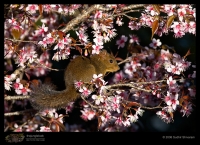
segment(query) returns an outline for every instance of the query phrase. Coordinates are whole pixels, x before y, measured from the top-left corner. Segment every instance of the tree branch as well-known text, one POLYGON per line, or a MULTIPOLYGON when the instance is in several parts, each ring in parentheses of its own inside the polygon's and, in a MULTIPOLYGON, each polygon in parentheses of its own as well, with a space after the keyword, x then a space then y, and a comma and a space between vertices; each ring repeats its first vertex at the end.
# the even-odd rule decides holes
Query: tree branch
POLYGON ((7 96, 3 99, 6 100, 8 101, 9 100, 18 100, 29 99, 31 97, 28 95, 24 96, 7 96))
MULTIPOLYGON (((162 103, 162 101, 159 103, 160 104, 154 107, 148 107, 144 106, 140 103, 134 103, 135 106, 145 109, 151 110, 160 108, 164 108, 161 106, 160 106, 162 103)), ((123 100, 122 102, 126 104, 126 105, 130 103, 130 104, 134 102, 131 101, 123 100)))
POLYGON ((103 88, 108 90, 114 88, 125 87, 134 88, 134 89, 143 91, 148 92, 149 92, 150 94, 151 90, 148 90, 135 86, 135 84, 129 83, 120 83, 122 84, 118 84, 108 85, 103 88))
POLYGON ((35 59, 35 61, 38 65, 43 66, 43 67, 48 69, 51 70, 56 71, 60 71, 58 69, 54 69, 49 67, 42 63, 37 60, 39 59, 35 59))
POLYGON ((81 95, 81 98, 88 104, 93 108, 98 109, 100 108, 98 107, 93 105, 89 102, 81 95))
MULTIPOLYGON (((83 10, 85 11, 81 14, 80 14, 69 22, 68 23, 65 27, 66 28, 61 29, 61 31, 63 31, 65 33, 69 32, 68 31, 73 29, 73 27, 84 21, 89 17, 92 12, 96 10, 109 11, 113 9, 114 8, 106 8, 101 4, 97 4, 90 6, 87 10, 83 10)), ((146 5, 142 4, 134 4, 132 5, 126 6, 120 9, 124 11, 127 10, 134 9, 143 7, 146 5)))
POLYGON ((117 64, 120 65, 124 63, 132 61, 130 60, 132 57, 133 56, 129 57, 122 61, 117 64))
POLYGON ((19 42, 28 43, 32 43, 37 44, 38 41, 32 41, 20 40, 13 39, 7 38, 5 38, 3 39, 8 40, 14 42, 19 42))
POLYGON ((19 111, 14 112, 4 113, 4 116, 8 116, 19 115, 29 112, 36 111, 33 109, 27 109, 29 110, 19 111))

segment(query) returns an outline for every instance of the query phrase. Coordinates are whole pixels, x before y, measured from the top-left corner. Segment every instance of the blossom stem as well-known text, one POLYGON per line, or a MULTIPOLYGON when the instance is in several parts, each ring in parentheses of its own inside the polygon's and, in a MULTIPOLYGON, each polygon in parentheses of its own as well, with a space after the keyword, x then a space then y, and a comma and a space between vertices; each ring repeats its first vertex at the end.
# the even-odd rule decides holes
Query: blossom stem
POLYGON ((85 99, 81 94, 81 98, 88 104, 93 108, 98 109, 100 108, 98 107, 93 105, 89 102, 86 100, 85 99))

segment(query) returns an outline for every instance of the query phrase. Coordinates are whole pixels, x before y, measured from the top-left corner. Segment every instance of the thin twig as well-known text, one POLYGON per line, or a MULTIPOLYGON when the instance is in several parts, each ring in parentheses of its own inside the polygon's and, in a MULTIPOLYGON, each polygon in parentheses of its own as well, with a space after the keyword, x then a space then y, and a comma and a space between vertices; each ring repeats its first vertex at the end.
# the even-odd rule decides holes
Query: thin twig
POLYGON ((157 83, 166 82, 168 80, 159 80, 157 81, 142 82, 138 82, 134 83, 136 82, 132 82, 130 83, 136 85, 147 84, 153 84, 157 83))
POLYGON ((3 99, 6 100, 8 101, 9 100, 18 100, 29 99, 31 97, 28 95, 24 96, 7 96, 3 99))
POLYGON ((141 8, 145 7, 146 4, 131 4, 133 5, 126 6, 121 9, 124 11, 134 9, 141 8))
POLYGON ((34 41, 22 40, 18 40, 7 38, 5 38, 3 39, 8 40, 14 42, 18 42, 29 43, 33 43, 37 44, 38 41, 34 41))
POLYGON ((86 100, 85 99, 81 94, 81 98, 88 104, 93 108, 98 109, 100 108, 98 107, 93 105, 89 102, 86 100))
POLYGON ((42 66, 50 70, 59 71, 58 69, 55 69, 48 67, 40 62, 36 59, 35 60, 35 61, 37 64, 42 66))
POLYGON ((124 60, 118 63, 118 65, 120 65, 127 62, 130 62, 130 58, 132 57, 129 57, 124 60))
POLYGON ((135 19, 134 18, 125 14, 121 14, 124 16, 125 16, 131 20, 135 19))
POLYGON ((155 107, 147 107, 140 104, 140 107, 144 109, 148 109, 151 110, 160 108, 164 108, 160 106, 159 105, 155 107))
MULTIPOLYGON (((144 109, 149 109, 150 110, 155 109, 162 108, 164 107, 160 106, 162 103, 162 101, 159 103, 160 104, 154 107, 148 107, 144 106, 140 103, 135 103, 136 106, 144 109)), ((131 101, 123 100, 123 101, 125 104, 132 103, 134 102, 131 101)))
POLYGON ((148 92, 149 92, 150 94, 151 90, 148 90, 141 88, 138 87, 133 84, 129 83, 125 83, 123 84, 122 82, 121 84, 117 84, 109 85, 105 86, 105 89, 110 90, 108 89, 120 87, 125 87, 134 88, 134 89, 143 91, 148 92))
POLYGON ((34 109, 27 109, 29 110, 19 111, 14 112, 4 113, 4 116, 11 116, 25 114, 23 113, 35 111, 34 109))
POLYGON ((7 126, 4 130, 5 133, 9 128, 11 126, 7 126))

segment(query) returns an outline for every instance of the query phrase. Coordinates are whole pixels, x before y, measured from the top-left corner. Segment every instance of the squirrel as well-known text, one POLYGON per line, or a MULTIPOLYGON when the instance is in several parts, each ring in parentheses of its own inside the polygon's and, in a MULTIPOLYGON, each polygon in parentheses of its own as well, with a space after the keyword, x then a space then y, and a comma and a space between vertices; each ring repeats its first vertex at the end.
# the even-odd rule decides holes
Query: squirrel
POLYGON ((65 68, 64 77, 65 85, 66 89, 62 91, 57 91, 55 90, 55 86, 52 84, 39 84, 38 86, 34 86, 30 95, 30 102, 33 108, 38 109, 46 109, 50 108, 59 109, 66 107, 69 102, 74 101, 81 96, 80 95, 80 94, 74 85, 74 81, 78 81, 87 82, 91 81, 93 77, 93 74, 102 74, 104 77, 106 73, 118 71, 120 68, 114 56, 106 51, 107 50, 103 50, 98 54, 94 54, 89 57, 79 56, 75 57, 68 65, 66 69, 65 68))

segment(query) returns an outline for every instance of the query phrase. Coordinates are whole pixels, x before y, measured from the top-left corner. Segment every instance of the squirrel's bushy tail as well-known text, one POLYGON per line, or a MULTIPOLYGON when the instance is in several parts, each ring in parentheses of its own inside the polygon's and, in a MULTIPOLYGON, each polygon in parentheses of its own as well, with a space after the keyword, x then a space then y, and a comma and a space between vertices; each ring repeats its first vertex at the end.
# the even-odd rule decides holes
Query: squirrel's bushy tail
POLYGON ((57 91, 55 90, 55 86, 52 84, 41 84, 38 86, 33 87, 30 97, 30 102, 35 109, 39 110, 44 109, 48 109, 53 108, 58 109, 66 107, 69 102, 73 101, 73 97, 71 96, 77 96, 78 94, 73 86, 69 86, 66 90, 61 91, 57 91))

